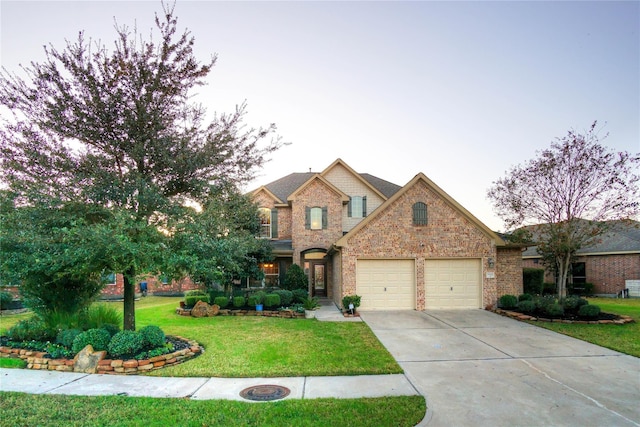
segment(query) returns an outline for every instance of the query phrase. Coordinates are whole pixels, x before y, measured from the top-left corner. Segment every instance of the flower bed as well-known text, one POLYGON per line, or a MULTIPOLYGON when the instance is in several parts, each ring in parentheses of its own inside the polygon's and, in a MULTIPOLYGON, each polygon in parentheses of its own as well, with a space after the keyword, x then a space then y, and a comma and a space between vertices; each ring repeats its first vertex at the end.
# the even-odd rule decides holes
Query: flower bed
POLYGON ((632 317, 623 315, 619 315, 617 319, 586 320, 562 319, 552 319, 548 318, 531 316, 529 315, 514 311, 499 309, 492 310, 498 314, 520 320, 538 321, 549 322, 566 323, 589 324, 624 324, 634 322, 632 317))
MULTIPOLYGON (((217 315, 221 316, 255 316, 268 317, 291 318, 304 318, 304 313, 298 313, 293 310, 265 310, 261 311, 238 309, 219 309, 217 315)), ((183 316, 191 316, 191 309, 178 307, 176 310, 176 314, 183 316)))
MULTIPOLYGON (((173 337, 174 339, 183 341, 187 344, 186 348, 174 351, 174 352, 142 360, 128 359, 130 360, 110 359, 103 359, 98 362, 95 372, 88 373, 109 374, 137 374, 142 372, 146 372, 181 363, 202 353, 205 350, 195 341, 180 337, 173 337)), ((27 369, 64 371, 67 372, 77 372, 76 366, 78 357, 71 359, 53 359, 49 357, 47 353, 37 351, 7 347, 0 347, 0 357, 7 357, 18 358, 27 361, 27 369)))

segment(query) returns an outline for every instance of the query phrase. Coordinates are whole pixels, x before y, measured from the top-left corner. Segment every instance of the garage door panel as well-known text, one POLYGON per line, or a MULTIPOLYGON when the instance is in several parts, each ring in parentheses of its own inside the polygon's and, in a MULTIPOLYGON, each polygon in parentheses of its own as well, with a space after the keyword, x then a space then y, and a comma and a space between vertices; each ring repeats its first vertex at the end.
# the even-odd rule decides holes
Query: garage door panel
POLYGON ((382 310, 415 309, 415 264, 413 260, 358 260, 356 274, 356 293, 361 296, 361 310, 382 310))
POLYGON ((460 259, 456 260, 425 260, 425 302, 427 308, 479 308, 481 299, 481 264, 479 259, 460 259))

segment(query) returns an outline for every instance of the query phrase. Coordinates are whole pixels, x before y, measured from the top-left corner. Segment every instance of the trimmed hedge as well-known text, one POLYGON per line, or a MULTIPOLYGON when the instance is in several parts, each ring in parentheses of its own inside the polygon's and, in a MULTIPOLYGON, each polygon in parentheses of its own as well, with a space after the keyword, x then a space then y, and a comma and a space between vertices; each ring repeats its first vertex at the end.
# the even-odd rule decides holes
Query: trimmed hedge
POLYGON ((246 298, 242 296, 237 296, 233 298, 233 306, 236 308, 241 308, 245 306, 246 304, 246 298))
POLYGON ((227 297, 221 296, 215 297, 214 304, 218 305, 221 309, 222 309, 226 308, 229 303, 229 299, 227 297))
POLYGON ((76 336, 73 341, 72 350, 75 354, 79 352, 88 345, 91 345, 95 351, 102 351, 107 349, 111 340, 111 335, 107 330, 100 328, 93 328, 95 329, 90 329, 76 336))
POLYGON ((189 307, 193 307, 199 301, 205 301, 203 302, 209 303, 209 296, 207 295, 193 295, 191 296, 185 296, 185 305, 189 307))
POLYGON ((533 294, 542 294, 543 290, 544 274, 544 269, 538 268, 523 268, 523 289, 524 293, 533 294))
POLYGON ((516 296, 507 294, 502 296, 501 296, 498 301, 498 307, 505 309, 515 309, 518 303, 518 299, 516 296))
POLYGON ((580 307, 578 311, 578 315, 582 317, 589 318, 597 318, 599 315, 601 310, 599 306, 595 305, 588 304, 580 307))
POLYGON ((264 305, 269 308, 274 308, 280 306, 281 302, 280 296, 275 293, 271 293, 273 294, 269 294, 265 295, 264 301, 264 305))
POLYGON ((145 345, 145 341, 141 334, 137 332, 129 330, 124 330, 117 333, 111 340, 108 346, 108 351, 111 356, 134 355, 142 351, 145 345))
POLYGON ((147 348, 152 349, 164 346, 166 339, 165 333, 157 326, 153 325, 149 325, 140 329, 139 333, 144 340, 144 346, 147 348))

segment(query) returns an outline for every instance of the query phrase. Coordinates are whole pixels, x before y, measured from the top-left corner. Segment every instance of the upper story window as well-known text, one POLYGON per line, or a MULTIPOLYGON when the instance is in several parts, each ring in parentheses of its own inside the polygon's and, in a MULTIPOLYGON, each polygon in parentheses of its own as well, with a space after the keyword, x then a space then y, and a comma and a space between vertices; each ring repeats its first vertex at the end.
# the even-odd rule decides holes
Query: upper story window
POLYGON ((264 238, 277 238, 277 209, 259 208, 259 212, 260 228, 259 237, 264 238))
POLYGON ((327 229, 328 222, 327 217, 327 207, 306 207, 305 224, 305 228, 313 230, 327 229))
POLYGON ((427 225, 427 207, 425 203, 421 202, 416 202, 413 206, 413 225, 418 226, 422 226, 427 225))
POLYGON ((349 198, 348 211, 348 217, 357 218, 363 218, 367 216, 366 200, 367 200, 366 196, 353 196, 349 198))

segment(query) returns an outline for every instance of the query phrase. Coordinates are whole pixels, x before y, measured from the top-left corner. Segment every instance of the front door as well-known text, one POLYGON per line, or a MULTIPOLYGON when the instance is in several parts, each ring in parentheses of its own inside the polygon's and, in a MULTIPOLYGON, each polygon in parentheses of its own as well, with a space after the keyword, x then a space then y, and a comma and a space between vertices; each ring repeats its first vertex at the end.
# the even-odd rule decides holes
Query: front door
POLYGON ((313 263, 312 266, 312 273, 313 295, 316 296, 327 296, 326 287, 326 277, 325 272, 326 268, 326 264, 322 263, 313 263))

